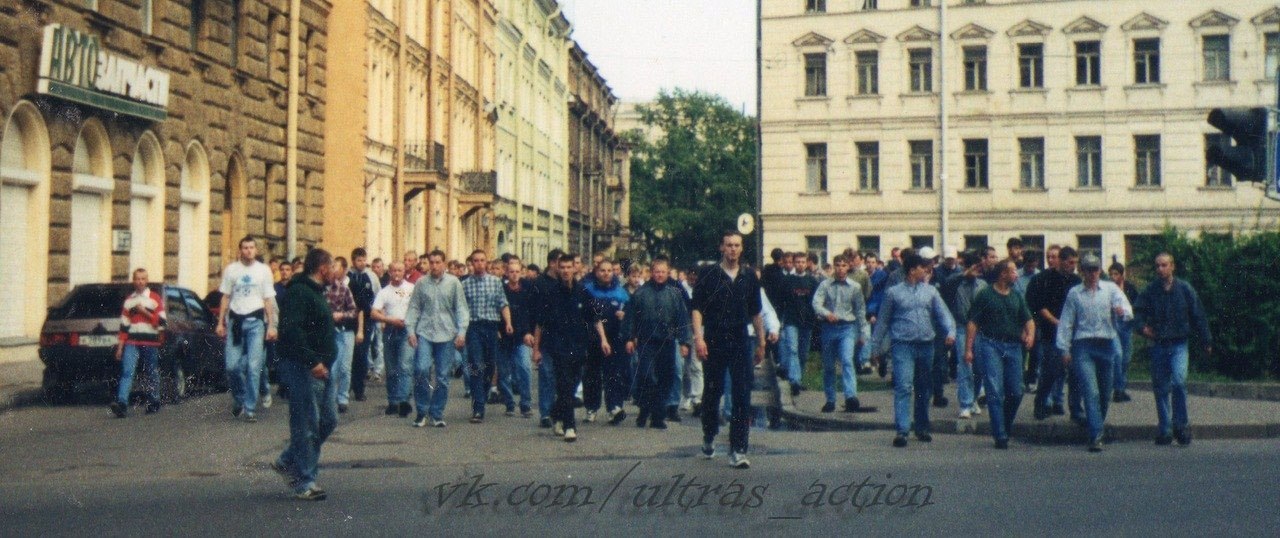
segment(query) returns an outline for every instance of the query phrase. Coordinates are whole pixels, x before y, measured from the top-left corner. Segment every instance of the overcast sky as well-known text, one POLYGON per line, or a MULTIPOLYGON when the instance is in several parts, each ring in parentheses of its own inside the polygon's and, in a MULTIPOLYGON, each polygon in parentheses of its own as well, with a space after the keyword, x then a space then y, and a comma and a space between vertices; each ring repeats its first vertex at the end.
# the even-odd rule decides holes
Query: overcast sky
POLYGON ((587 51, 589 59, 598 67, 616 95, 625 101, 646 101, 655 97, 661 88, 697 89, 723 96, 735 107, 744 108, 750 116, 755 114, 755 2, 748 0, 561 0, 565 13, 574 25, 573 37, 587 51))

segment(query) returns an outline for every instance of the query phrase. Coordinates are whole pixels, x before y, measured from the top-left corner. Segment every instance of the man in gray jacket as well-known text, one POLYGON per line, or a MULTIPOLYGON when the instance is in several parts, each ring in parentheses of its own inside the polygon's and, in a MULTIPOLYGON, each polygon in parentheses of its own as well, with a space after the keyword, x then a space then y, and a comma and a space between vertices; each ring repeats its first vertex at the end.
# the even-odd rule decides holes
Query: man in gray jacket
POLYGON ((445 254, 436 249, 428 255, 429 272, 416 282, 405 320, 410 348, 414 348, 414 396, 417 412, 414 427, 425 427, 429 416, 432 427, 444 427, 443 414, 448 397, 449 374, 452 370, 457 353, 465 347, 465 335, 471 318, 460 280, 446 272, 445 254), (434 364, 434 391, 431 387, 430 370, 434 364))
MULTIPOLYGON (((637 393, 637 405, 641 409, 636 425, 643 428, 648 420, 653 428, 665 429, 665 395, 670 393, 674 375, 674 361, 665 359, 673 356, 675 345, 680 344, 682 354, 688 355, 692 336, 689 313, 683 292, 678 286, 669 281, 669 259, 658 255, 651 264, 651 280, 639 288, 625 306, 620 335, 626 346, 627 353, 638 355, 636 375, 637 393)), ((610 424, 617 424, 625 420, 625 413, 620 409, 610 418, 610 424)))

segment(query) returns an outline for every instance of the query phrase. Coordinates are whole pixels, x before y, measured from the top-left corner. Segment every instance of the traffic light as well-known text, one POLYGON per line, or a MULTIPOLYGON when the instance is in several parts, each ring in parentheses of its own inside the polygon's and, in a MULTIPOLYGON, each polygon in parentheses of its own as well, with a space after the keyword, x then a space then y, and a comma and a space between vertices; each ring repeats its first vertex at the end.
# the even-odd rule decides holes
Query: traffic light
POLYGON ((1219 145, 1211 146, 1206 151, 1207 165, 1220 167, 1242 181, 1267 181, 1268 135, 1268 109, 1264 107, 1250 108, 1217 108, 1210 111, 1207 120, 1209 124, 1234 140, 1235 146, 1219 145))

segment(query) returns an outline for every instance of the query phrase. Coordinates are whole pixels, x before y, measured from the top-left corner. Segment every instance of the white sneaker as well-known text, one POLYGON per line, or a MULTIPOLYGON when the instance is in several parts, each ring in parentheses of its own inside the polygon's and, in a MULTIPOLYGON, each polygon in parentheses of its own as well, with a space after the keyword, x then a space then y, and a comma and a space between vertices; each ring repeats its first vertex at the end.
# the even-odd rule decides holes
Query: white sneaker
POLYGON ((262 396, 260 403, 262 408, 269 409, 272 405, 273 401, 272 397, 270 393, 269 393, 262 396))
POLYGON ((595 422, 596 416, 596 411, 586 411, 584 422, 591 423, 595 422))
POLYGON ((962 419, 970 419, 971 417, 971 412, 969 408, 964 408, 966 409, 962 409, 959 413, 959 418, 962 419))
POLYGON ((980 405, 979 407, 976 403, 972 406, 971 410, 972 414, 976 416, 982 414, 982 411, 980 405))
POLYGON ((751 466, 745 454, 734 452, 730 454, 729 462, 729 466, 735 468, 747 469, 751 466))
POLYGON ((680 406, 680 410, 687 412, 691 411, 693 406, 693 400, 690 398, 683 400, 680 406))
POLYGON ((576 441, 577 437, 576 432, 574 428, 570 428, 564 431, 564 442, 572 442, 576 441))
POLYGON ((553 433, 557 436, 563 436, 567 433, 561 421, 555 421, 553 427, 553 433))

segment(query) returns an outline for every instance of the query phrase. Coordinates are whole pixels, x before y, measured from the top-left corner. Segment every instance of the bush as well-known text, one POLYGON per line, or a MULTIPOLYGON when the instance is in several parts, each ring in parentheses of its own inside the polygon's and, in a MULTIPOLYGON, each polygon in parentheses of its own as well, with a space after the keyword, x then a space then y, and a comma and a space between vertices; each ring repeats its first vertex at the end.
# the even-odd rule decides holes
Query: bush
POLYGON ((1168 252, 1174 257, 1177 277, 1187 280, 1197 292, 1204 306, 1213 340, 1213 355, 1205 360, 1202 343, 1191 342, 1191 365, 1194 370, 1217 373, 1236 379, 1280 378, 1280 258, 1280 233, 1273 230, 1259 230, 1245 234, 1205 234, 1194 240, 1173 227, 1166 227, 1161 234, 1136 246, 1136 256, 1132 261, 1140 290, 1146 287, 1140 280, 1154 280, 1154 257, 1161 252, 1168 252))

